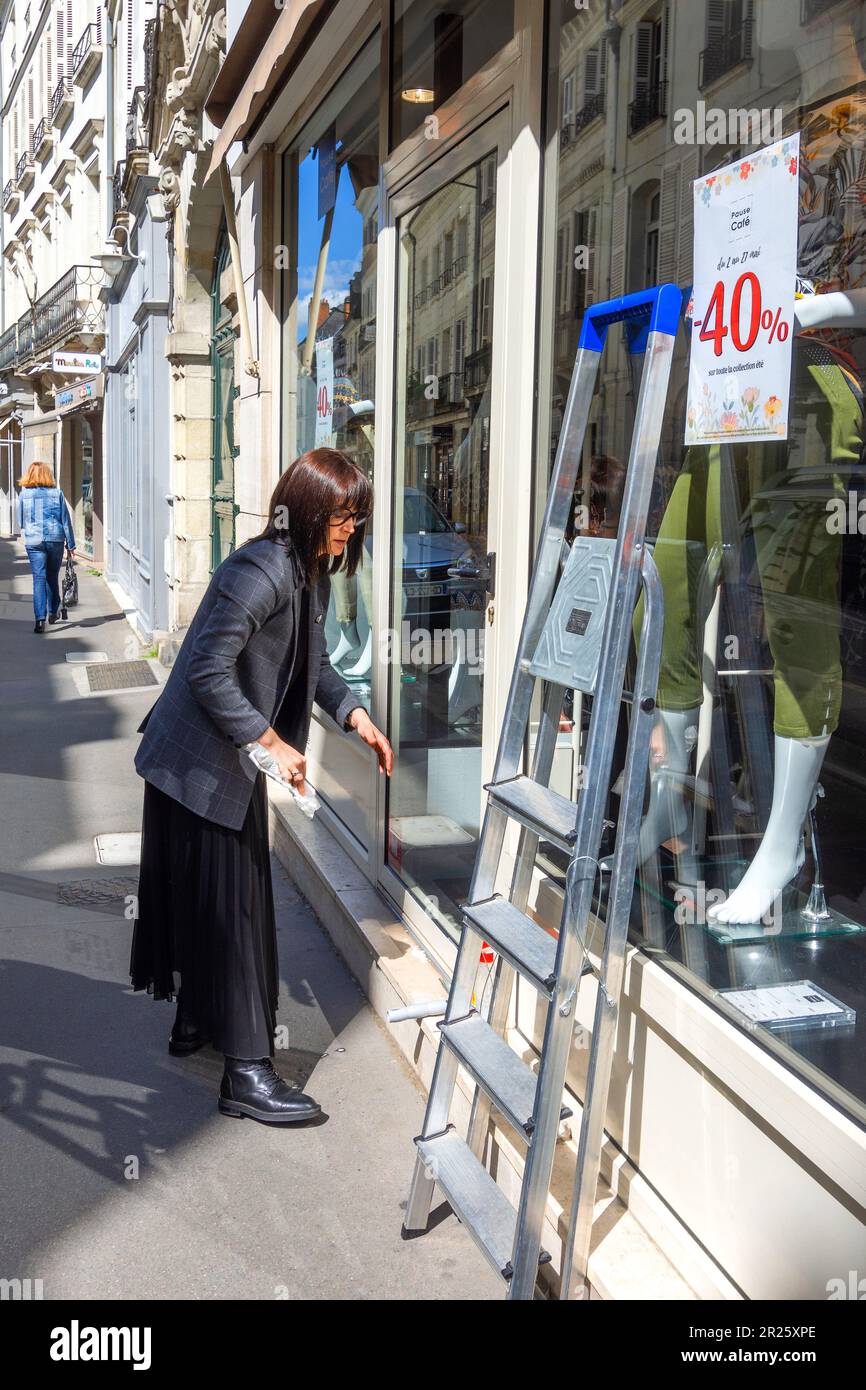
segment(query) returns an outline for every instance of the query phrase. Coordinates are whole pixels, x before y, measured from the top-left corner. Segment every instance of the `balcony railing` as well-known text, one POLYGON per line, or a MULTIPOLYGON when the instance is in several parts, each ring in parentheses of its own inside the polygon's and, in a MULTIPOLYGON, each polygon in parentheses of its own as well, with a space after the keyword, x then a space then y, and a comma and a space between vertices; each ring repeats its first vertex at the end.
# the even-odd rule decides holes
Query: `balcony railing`
POLYGON ((54 139, 54 131, 49 117, 43 117, 35 128, 32 144, 32 149, 35 157, 41 158, 42 154, 52 147, 54 139))
POLYGON ((59 125, 71 112, 74 106, 74 89, 68 78, 64 76, 59 79, 52 94, 51 103, 51 120, 54 125, 59 125))
POLYGON ((133 150, 147 149, 148 143, 144 125, 144 87, 137 87, 128 106, 126 126, 126 152, 128 156, 133 150))
POLYGON ((700 53, 699 64, 699 88, 703 90, 740 64, 752 60, 752 35, 753 23, 751 15, 739 28, 721 36, 700 53))
POLYGON ((101 267, 90 265, 77 265, 70 268, 45 294, 35 301, 32 310, 20 318, 17 325, 17 361, 22 362, 37 352, 41 353, 67 338, 83 334, 98 334, 104 332, 105 320, 105 307, 98 296, 104 280, 104 272, 101 267))
POLYGON ((560 133, 560 140, 561 148, 565 148, 576 140, 584 129, 598 117, 604 113, 605 107, 605 101, 604 94, 599 93, 589 99, 577 114, 563 124, 560 133))
POLYGON ((18 321, 16 326, 17 334, 17 359, 19 363, 32 355, 33 327, 31 311, 27 311, 18 321))
POLYGON ((146 96, 150 94, 154 75, 154 63, 156 51, 157 23, 156 17, 146 21, 145 27, 144 50, 145 63, 144 68, 144 88, 146 96))
POLYGON ((92 21, 85 29, 74 48, 72 58, 72 75, 74 82, 83 85, 88 81, 90 76, 99 64, 102 56, 101 34, 98 25, 92 21))
POLYGON ((482 348, 466 357, 464 367, 464 389, 466 393, 476 392, 484 389, 490 376, 491 358, 491 349, 489 345, 482 348))
POLYGON ((112 220, 116 219, 120 213, 126 210, 126 200, 123 190, 123 185, 125 169, 125 164, 122 160, 116 164, 112 182, 112 220))
POLYGON ((13 323, 0 337, 0 371, 7 369, 15 363, 17 355, 17 324, 13 323))
POLYGON ((412 419, 416 420, 451 410, 464 404, 464 372, 452 372, 435 377, 435 395, 429 397, 430 384, 425 380, 420 381, 412 392, 410 404, 412 419))
POLYGON ((466 270, 467 262, 467 256, 460 256, 453 261, 435 278, 414 295, 413 306, 416 310, 421 307, 437 294, 441 292, 449 286, 457 276, 466 270))
POLYGON ((16 168, 16 180, 20 186, 28 186, 32 183, 34 176, 34 160, 32 151, 25 151, 19 159, 16 168))
POLYGON ((634 135, 666 115, 666 99, 667 81, 662 81, 651 87, 639 89, 634 99, 628 106, 629 134, 634 135))
POLYGON ((808 24, 819 18, 827 11, 839 4, 842 0, 802 0, 801 11, 801 24, 808 24))
POLYGON ((16 179, 9 179, 6 184, 3 191, 3 207, 5 211, 12 202, 18 198, 18 191, 16 179))

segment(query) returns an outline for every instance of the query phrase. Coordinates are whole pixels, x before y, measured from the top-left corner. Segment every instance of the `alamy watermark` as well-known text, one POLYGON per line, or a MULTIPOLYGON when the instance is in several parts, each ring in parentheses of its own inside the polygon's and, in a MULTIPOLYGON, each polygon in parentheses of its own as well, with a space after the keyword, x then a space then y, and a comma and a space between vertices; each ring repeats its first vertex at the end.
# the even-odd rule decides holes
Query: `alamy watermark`
POLYGON ((674 113, 673 139, 677 145, 718 145, 734 146, 746 144, 767 145, 783 138, 783 112, 781 108, 723 108, 709 107, 705 101, 699 100, 694 108, 678 108, 674 113))

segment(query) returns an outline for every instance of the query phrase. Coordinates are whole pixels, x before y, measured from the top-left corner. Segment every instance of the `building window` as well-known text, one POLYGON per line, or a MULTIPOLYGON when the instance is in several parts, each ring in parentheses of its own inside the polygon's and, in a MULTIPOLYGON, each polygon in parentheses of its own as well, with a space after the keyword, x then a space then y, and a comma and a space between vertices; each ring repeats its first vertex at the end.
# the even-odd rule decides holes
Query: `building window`
POLYGON ((634 60, 633 99, 629 107, 629 129, 632 136, 666 115, 666 12, 655 17, 638 22, 634 38, 634 60))
POLYGON ((489 62, 514 37, 514 0, 447 0, 447 4, 429 0, 394 0, 391 96, 391 149, 400 144, 452 97, 464 83, 489 62))
POLYGON ((752 0, 707 0, 706 17, 706 46, 700 55, 699 72, 699 85, 702 90, 716 82, 742 63, 750 60, 752 55, 752 29, 753 25, 752 0))
POLYGON ((660 190, 651 195, 648 209, 645 238, 645 250, 643 270, 644 286, 654 286, 658 280, 659 227, 660 207, 660 190))
POLYGON ((213 402, 212 471, 211 504, 212 568, 216 568, 235 548, 235 519, 239 509, 235 502, 234 469, 238 449, 235 444, 234 416, 237 391, 235 384, 235 334, 232 314, 222 303, 223 273, 229 262, 229 247, 226 229, 223 223, 214 260, 211 295, 212 307, 212 327, 211 354, 213 402))

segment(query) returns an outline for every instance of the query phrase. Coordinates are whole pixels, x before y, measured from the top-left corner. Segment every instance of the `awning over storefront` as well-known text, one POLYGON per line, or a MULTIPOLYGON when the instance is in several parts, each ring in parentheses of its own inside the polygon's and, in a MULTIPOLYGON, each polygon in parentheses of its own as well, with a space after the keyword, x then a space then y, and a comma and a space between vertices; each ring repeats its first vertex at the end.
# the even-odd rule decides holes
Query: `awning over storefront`
POLYGON ((273 0, 265 4, 252 0, 218 76, 205 102, 205 111, 214 124, 222 128, 214 143, 205 182, 211 177, 235 141, 243 138, 253 125, 273 93, 288 73, 302 45, 319 18, 331 7, 330 0, 288 0, 273 24, 273 0))

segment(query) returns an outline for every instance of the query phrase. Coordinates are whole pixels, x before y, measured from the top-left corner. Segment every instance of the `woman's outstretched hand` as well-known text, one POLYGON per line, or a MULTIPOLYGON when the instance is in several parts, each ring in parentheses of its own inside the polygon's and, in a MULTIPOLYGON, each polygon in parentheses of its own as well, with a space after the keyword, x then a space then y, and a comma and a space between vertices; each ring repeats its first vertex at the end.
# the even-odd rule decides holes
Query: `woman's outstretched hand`
POLYGON ((305 777, 306 773, 306 760, 304 755, 290 745, 284 742, 272 728, 268 728, 256 741, 267 749, 278 765, 282 777, 291 783, 301 795, 306 795, 305 777))
POLYGON ((362 707, 358 707, 350 714, 348 722, 356 731, 361 739, 376 752, 380 770, 390 776, 393 768, 393 750, 385 735, 375 726, 366 711, 362 707))

